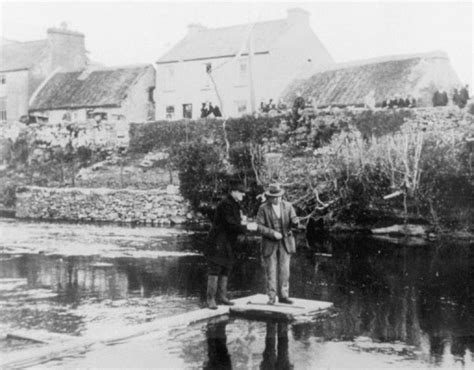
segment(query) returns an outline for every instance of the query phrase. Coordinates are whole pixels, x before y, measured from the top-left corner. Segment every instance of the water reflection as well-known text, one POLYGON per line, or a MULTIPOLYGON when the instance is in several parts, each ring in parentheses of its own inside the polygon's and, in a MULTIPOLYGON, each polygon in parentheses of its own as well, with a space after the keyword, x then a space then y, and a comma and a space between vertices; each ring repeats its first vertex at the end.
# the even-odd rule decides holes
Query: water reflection
POLYGON ((192 295, 201 290, 201 282, 204 275, 204 265, 201 257, 197 256, 174 257, 158 259, 129 259, 125 258, 111 259, 96 257, 26 255, 18 257, 11 257, 0 260, 0 278, 26 278, 27 289, 49 289, 59 294, 59 299, 64 303, 77 301, 82 298, 92 296, 102 299, 123 299, 131 295, 139 295, 143 297, 148 297, 152 295, 173 294, 192 295))
POLYGON ((208 370, 215 369, 230 369, 232 368, 230 355, 227 346, 227 339, 226 332, 227 320, 221 320, 216 322, 210 321, 207 325, 206 332, 208 353, 208 357, 202 368, 208 370))
MULTIPOLYGON (((221 369, 242 368, 244 364, 249 368, 259 368, 264 370, 277 369, 286 370, 295 368, 290 360, 289 340, 290 324, 286 321, 274 321, 276 320, 256 322, 256 325, 244 325, 245 321, 240 320, 234 321, 227 318, 210 320, 206 325, 205 332, 207 347, 207 356, 203 364, 203 369, 221 369), (260 344, 263 339, 264 345, 262 350, 260 344), (239 334, 233 333, 237 328, 240 332, 239 334), (230 332, 232 338, 228 338, 227 332, 230 332), (237 335, 237 340, 231 339, 237 335)), ((182 349, 187 355, 193 352, 186 346, 182 349)), ((192 359, 186 358, 187 365, 193 366, 192 359)))
MULTIPOLYGON (((289 325, 278 323, 265 323, 264 331, 258 333, 262 340, 258 367, 269 368, 276 362, 286 368, 303 366, 295 348, 315 350, 317 343, 349 341, 353 350, 362 353, 388 353, 436 366, 447 367, 459 364, 471 365, 474 348, 474 249, 472 245, 442 242, 424 247, 408 247, 360 237, 327 237, 312 244, 301 243, 297 253, 291 262, 290 295, 296 297, 334 302, 336 310, 329 316, 312 322, 289 325)), ((70 311, 65 313, 57 308, 88 306, 89 299, 93 298, 97 301, 125 301, 135 305, 135 298, 143 299, 142 306, 150 310, 132 311, 136 317, 154 314, 159 306, 154 298, 168 302, 177 297, 182 297, 181 307, 184 311, 197 308, 195 303, 204 302, 205 288, 205 262, 203 256, 186 254, 151 258, 112 257, 105 255, 90 256, 30 254, 4 254, 0 255, 0 322, 34 327, 42 324, 49 330, 78 332, 87 324, 70 311), (31 302, 33 298, 27 292, 45 290, 54 293, 53 297, 44 295, 41 301, 48 308, 40 312, 31 302), (1 279, 17 279, 14 285, 7 289, 1 279)), ((232 296, 237 297, 264 292, 263 272, 253 243, 242 248, 242 258, 235 267, 230 280, 229 291, 232 296)), ((240 363, 251 360, 229 347, 228 337, 236 327, 225 323, 212 323, 206 328, 204 340, 208 346, 208 358, 199 360, 199 367, 213 368, 215 364, 240 363)), ((172 250, 198 250, 201 243, 196 236, 188 236, 175 240, 175 248, 170 241, 166 248, 172 250)), ((258 340, 249 335, 240 337, 250 347, 258 340)), ((101 313, 104 317, 112 315, 108 304, 101 313)), ((186 362, 195 365, 195 358, 189 358, 186 362)), ((96 229, 94 236, 100 240, 100 232, 96 229)))
POLYGON ((457 245, 451 242, 425 248, 396 247, 368 239, 355 238, 331 239, 332 257, 323 256, 317 248, 307 252, 303 268, 293 268, 295 283, 302 296, 333 301, 338 309, 338 316, 315 325, 294 325, 295 337, 301 340, 323 333, 325 339, 351 340, 364 335, 375 342, 402 342, 416 350, 418 358, 428 359, 439 366, 445 361, 448 353, 460 359, 471 354, 474 346, 474 311, 473 307, 474 269, 474 252, 471 245, 457 245))
POLYGON ((281 370, 293 369, 293 366, 290 361, 289 352, 289 340, 288 336, 289 326, 288 322, 282 322, 270 321, 266 323, 265 348, 262 361, 260 368, 265 370, 276 369, 283 369, 281 370))

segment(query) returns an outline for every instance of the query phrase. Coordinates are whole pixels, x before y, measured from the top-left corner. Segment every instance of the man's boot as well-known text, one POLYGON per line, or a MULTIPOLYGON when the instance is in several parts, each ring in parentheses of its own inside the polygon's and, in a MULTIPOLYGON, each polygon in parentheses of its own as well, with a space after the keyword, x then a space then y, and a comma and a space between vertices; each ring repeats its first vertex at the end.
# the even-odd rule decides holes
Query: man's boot
POLYGON ((234 305, 234 303, 229 300, 227 296, 227 291, 228 277, 226 276, 220 276, 219 279, 218 289, 218 293, 217 297, 219 302, 225 305, 234 305))
POLYGON ((217 309, 216 301, 215 301, 217 289, 218 281, 218 276, 216 275, 210 275, 208 276, 207 287, 207 296, 206 294, 207 301, 207 305, 209 309, 217 309))

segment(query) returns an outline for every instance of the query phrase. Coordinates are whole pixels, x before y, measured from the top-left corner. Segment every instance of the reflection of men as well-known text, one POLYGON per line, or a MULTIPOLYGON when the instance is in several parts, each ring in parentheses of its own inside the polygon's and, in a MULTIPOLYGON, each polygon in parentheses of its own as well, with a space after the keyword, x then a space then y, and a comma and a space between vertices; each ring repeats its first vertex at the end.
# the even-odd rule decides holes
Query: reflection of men
POLYGON ((212 322, 208 323, 207 330, 208 362, 204 364, 203 369, 231 369, 231 358, 229 354, 226 342, 226 327, 227 321, 222 321, 214 323, 212 322))
POLYGON ((265 194, 267 201, 259 208, 256 221, 258 225, 258 230, 262 237, 262 255, 265 272, 267 292, 269 299, 268 304, 274 304, 278 292, 279 302, 290 304, 294 303, 289 298, 290 255, 296 251, 294 238, 291 229, 293 227, 298 227, 298 219, 291 203, 280 200, 284 192, 278 184, 271 184, 265 194))
POLYGON ((292 369, 294 365, 290 364, 288 342, 288 323, 284 322, 267 322, 267 328, 265 340, 265 348, 263 354, 263 359, 260 367, 262 370, 271 369, 292 369), (275 342, 278 337, 278 343, 275 342))
POLYGON ((236 246, 238 235, 246 232, 246 230, 252 228, 251 224, 245 225, 241 212, 240 203, 245 195, 245 189, 243 185, 237 182, 231 182, 229 189, 229 193, 217 206, 212 227, 209 234, 209 248, 206 254, 208 261, 207 303, 209 309, 217 309, 216 298, 224 305, 234 305, 227 297, 227 292, 228 276, 234 262, 234 250, 236 246))

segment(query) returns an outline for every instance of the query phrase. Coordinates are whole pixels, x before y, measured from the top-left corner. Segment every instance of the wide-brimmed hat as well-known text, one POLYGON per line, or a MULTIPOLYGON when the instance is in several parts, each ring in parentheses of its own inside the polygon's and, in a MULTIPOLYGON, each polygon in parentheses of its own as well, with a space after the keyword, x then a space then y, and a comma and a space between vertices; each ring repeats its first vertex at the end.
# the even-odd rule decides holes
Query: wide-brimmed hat
POLYGON ((275 184, 270 184, 268 188, 264 193, 266 197, 278 197, 283 195, 284 193, 284 191, 278 183, 273 183, 275 184))

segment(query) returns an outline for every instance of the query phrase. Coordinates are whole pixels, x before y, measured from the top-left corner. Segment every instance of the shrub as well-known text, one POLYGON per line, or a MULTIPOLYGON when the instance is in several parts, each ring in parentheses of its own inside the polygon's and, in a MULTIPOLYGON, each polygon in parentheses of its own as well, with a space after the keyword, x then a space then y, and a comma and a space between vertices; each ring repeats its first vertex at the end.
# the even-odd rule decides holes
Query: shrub
POLYGON ((16 203, 16 190, 17 186, 13 184, 7 184, 3 190, 3 205, 6 207, 14 207, 16 203))
POLYGON ((349 127, 346 131, 333 135, 330 144, 320 148, 302 158, 287 158, 283 164, 285 171, 280 180, 290 185, 289 196, 310 214, 322 203, 335 202, 331 210, 336 218, 355 218, 371 209, 404 210, 403 196, 385 202, 382 197, 398 190, 406 192, 408 204, 412 206, 409 211, 430 218, 435 223, 440 221, 445 224, 460 225, 464 219, 464 227, 472 227, 472 211, 469 211, 474 187, 470 149, 464 139, 471 129, 473 122, 472 117, 463 116, 462 112, 449 110, 437 112, 427 110, 418 112, 417 116, 404 123, 399 130, 379 137, 373 136, 367 139, 356 127, 349 127))
POLYGON ((177 157, 177 165, 179 169, 180 188, 181 194, 189 200, 194 209, 199 209, 210 205, 223 194, 226 180, 225 170, 222 159, 222 154, 215 146, 204 143, 194 143, 184 147, 177 157))

